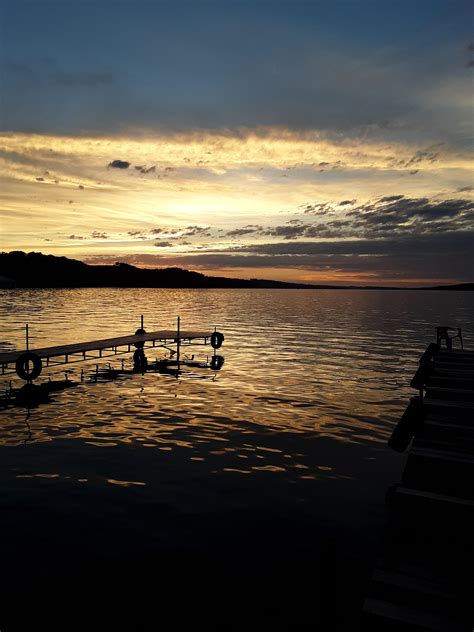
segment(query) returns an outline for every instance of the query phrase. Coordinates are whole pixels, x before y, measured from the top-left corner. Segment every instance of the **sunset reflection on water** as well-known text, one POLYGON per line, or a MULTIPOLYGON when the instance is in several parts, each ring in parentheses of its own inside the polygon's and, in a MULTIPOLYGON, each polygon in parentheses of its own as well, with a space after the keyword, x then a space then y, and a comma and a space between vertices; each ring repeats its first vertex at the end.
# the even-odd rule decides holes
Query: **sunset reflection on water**
MULTIPOLYGON (((75 289, 67 290, 15 290, 2 293, 1 316, 7 343, 23 348, 21 323, 29 322, 34 346, 64 344, 133 333, 143 313, 147 331, 173 328, 178 313, 184 329, 207 330, 216 325, 225 333, 224 367, 218 374, 206 369, 188 368, 180 378, 153 373, 122 376, 113 381, 93 380, 96 362, 107 367, 109 358, 44 371, 40 379, 63 379, 66 368, 70 379, 78 381, 81 367, 85 370, 85 381, 77 386, 53 394, 52 402, 30 411, 28 421, 31 432, 27 437, 24 408, 11 408, 1 412, 0 445, 77 440, 101 449, 131 444, 162 452, 185 451, 195 466, 211 457, 215 468, 248 474, 263 471, 300 471, 301 477, 320 476, 329 463, 304 463, 298 455, 254 441, 262 433, 266 438, 283 433, 382 446, 411 394, 407 385, 423 349, 433 338, 433 327, 440 322, 463 326, 467 347, 472 333, 472 297, 466 293, 369 291, 99 289, 75 289)), ((210 347, 192 346, 184 350, 204 359, 211 351, 210 347)), ((150 360, 168 355, 167 350, 148 350, 150 360)), ((111 358, 111 367, 120 368, 121 358, 111 358)))

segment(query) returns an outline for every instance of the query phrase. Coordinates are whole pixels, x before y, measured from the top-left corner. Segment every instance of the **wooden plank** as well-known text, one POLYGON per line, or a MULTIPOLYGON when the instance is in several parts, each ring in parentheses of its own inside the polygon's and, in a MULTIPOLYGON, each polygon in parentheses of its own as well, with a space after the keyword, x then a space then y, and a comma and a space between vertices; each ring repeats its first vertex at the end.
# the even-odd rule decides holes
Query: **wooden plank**
MULTIPOLYGON (((130 345, 136 344, 134 343, 160 341, 160 342, 175 341, 178 339, 177 332, 170 330, 162 330, 144 334, 124 336, 58 346, 34 349, 29 349, 41 358, 63 356, 92 351, 130 345)), ((199 339, 207 339, 211 337, 212 332, 181 331, 179 337, 180 341, 199 339)), ((21 354, 26 352, 26 350, 0 354, 0 364, 4 364, 15 363, 18 358, 21 354)))
MULTIPOLYGON (((366 598, 364 605, 364 614, 378 619, 372 623, 364 618, 363 627, 364 630, 384 630, 389 628, 383 626, 383 620, 386 620, 388 625, 393 625, 388 622, 396 622, 403 625, 403 629, 422 630, 437 632, 466 632, 466 629, 462 623, 456 621, 451 618, 442 617, 437 614, 422 611, 378 599, 370 598, 366 598), (373 624, 373 627, 366 627, 373 624), (411 626, 409 629, 404 626, 411 626)), ((396 629, 391 626, 390 629, 396 629)))
POLYGON ((437 350, 436 357, 444 358, 461 359, 459 358, 474 360, 474 352, 465 350, 454 350, 450 351, 444 350, 437 350))
POLYGON ((472 389, 461 387, 455 387, 448 385, 444 386, 428 386, 427 390, 431 392, 446 393, 453 393, 462 396, 470 397, 474 396, 474 390, 472 389))
POLYGON ((398 487, 396 493, 405 496, 412 498, 413 497, 442 505, 443 504, 450 504, 454 506, 461 506, 470 509, 474 508, 474 500, 468 499, 463 499, 458 497, 421 490, 408 487, 398 487))
POLYGON ((466 389, 474 391, 474 374, 472 378, 465 378, 447 375, 434 374, 429 376, 426 381, 426 388, 443 388, 466 389))
POLYGON ((459 614, 464 608, 458 592, 444 582, 429 580, 418 576, 385 569, 376 569, 373 575, 369 598, 378 600, 395 605, 404 609, 411 609, 435 615, 438 620, 441 618, 455 621, 459 619, 459 614))
POLYGON ((470 454, 466 455, 458 451, 453 451, 431 448, 427 448, 422 445, 421 446, 416 442, 422 442, 417 436, 414 440, 412 449, 409 456, 421 456, 425 458, 436 459, 441 461, 458 462, 474 465, 474 455, 470 454))
POLYGON ((373 576, 373 580, 377 582, 402 588, 407 588, 419 592, 442 597, 454 597, 456 593, 450 590, 449 586, 442 582, 424 577, 421 577, 416 575, 403 573, 391 570, 377 568, 374 572, 373 576))
POLYGON ((424 398, 423 405, 425 407, 431 408, 448 409, 450 408, 456 410, 470 411, 474 410, 474 402, 469 402, 449 400, 445 400, 433 398, 428 396, 424 398))
POLYGON ((474 424, 470 425, 466 425, 429 420, 425 420, 423 426, 422 432, 417 439, 430 440, 435 438, 444 439, 458 445, 462 451, 469 449, 474 455, 474 424))
POLYGON ((442 369, 438 368, 434 368, 430 376, 438 376, 453 377, 457 377, 465 379, 474 379, 474 369, 460 370, 462 369, 454 369, 446 368, 442 369))
POLYGON ((469 361, 443 361, 435 359, 432 364, 435 369, 452 369, 454 368, 464 370, 473 370, 473 363, 469 361))
POLYGON ((438 399, 444 401, 463 403, 474 403, 474 389, 454 388, 447 386, 427 386, 426 393, 426 397, 430 399, 438 399))
MULTIPOLYGON (((474 461, 471 455, 457 451, 440 449, 433 446, 419 447, 414 446, 408 456, 402 477, 402 484, 406 489, 417 490, 423 490, 444 497, 460 498, 471 501, 474 497, 474 461)), ((421 504, 419 500, 414 504, 421 504)))
POLYGON ((449 415, 450 414, 443 414, 442 412, 430 411, 425 415, 425 423, 442 424, 456 428, 474 429, 474 423, 470 416, 466 417, 449 415))

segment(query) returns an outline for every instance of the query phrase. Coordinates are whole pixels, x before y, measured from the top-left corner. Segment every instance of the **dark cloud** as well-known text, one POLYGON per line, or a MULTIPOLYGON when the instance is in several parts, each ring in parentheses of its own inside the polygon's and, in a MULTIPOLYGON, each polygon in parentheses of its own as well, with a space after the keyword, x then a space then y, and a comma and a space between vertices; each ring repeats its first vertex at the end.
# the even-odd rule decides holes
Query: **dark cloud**
POLYGON ((156 165, 155 165, 148 167, 140 165, 136 165, 134 168, 141 173, 144 174, 154 173, 156 170, 156 165))
POLYGON ((300 206, 305 214, 320 215, 324 215, 329 212, 333 212, 333 207, 328 203, 317 203, 313 204, 308 204, 300 206))
POLYGON ((253 228, 247 228, 243 228, 235 229, 228 232, 226 234, 227 237, 238 237, 250 234, 255 234, 257 229, 253 228))
POLYGON ((448 231, 467 228, 474 223, 474 204, 473 200, 463 199, 431 200, 427 198, 409 198, 402 196, 388 196, 378 201, 358 207, 348 212, 347 216, 353 220, 352 226, 366 235, 377 233, 420 234, 433 232, 439 230, 441 226, 448 231))
POLYGON ((432 234, 445 231, 468 230, 474 223, 474 201, 467 199, 432 200, 428 198, 410 198, 400 194, 385 196, 377 200, 355 206, 356 199, 347 204, 336 203, 333 207, 332 203, 304 204, 297 207, 308 217, 303 221, 299 218, 292 219, 284 224, 275 226, 248 225, 228 231, 225 237, 264 236, 292 240, 314 238, 382 238, 387 237, 432 234), (309 221, 310 216, 321 216, 319 222, 309 221))
POLYGON ((390 196, 381 197, 380 202, 394 202, 400 200, 404 198, 404 195, 392 195, 390 196))
POLYGON ((75 235, 73 234, 69 236, 68 239, 75 240, 82 240, 86 238, 83 236, 75 235))
MULTIPOLYGON (((446 232, 432 235, 377 239, 291 242, 287 241, 234 247, 218 252, 196 252, 180 256, 172 255, 129 255, 126 259, 128 263, 158 267, 173 265, 204 270, 218 270, 226 268, 272 268, 276 271, 281 268, 289 268, 320 273, 325 276, 332 273, 342 275, 371 274, 371 284, 383 283, 385 279, 397 280, 401 283, 412 279, 430 281, 430 279, 443 280, 448 283, 456 279, 460 282, 472 282, 474 274, 473 236, 471 232, 446 232)), ((93 259, 95 263, 103 261, 103 257, 93 259)))
POLYGON ((186 227, 182 233, 182 237, 189 237, 193 236, 204 235, 208 233, 210 227, 208 226, 191 225, 186 227))
POLYGON ((4 129, 51 132, 114 131, 143 128, 177 130, 203 128, 234 129, 267 126, 302 130, 315 129, 336 132, 351 130, 439 130, 455 138, 464 127, 466 106, 459 117, 459 102, 433 99, 433 94, 445 81, 464 79, 464 68, 453 69, 450 59, 454 33, 470 24, 463 9, 454 29, 437 28, 441 37, 420 39, 423 24, 412 18, 412 7, 387 20, 387 10, 373 13, 373 2, 345 3, 344 15, 319 3, 232 3, 232 10, 216 11, 216 3, 186 3, 184 14, 177 6, 164 13, 160 3, 147 3, 137 12, 130 3, 118 3, 114 10, 114 29, 109 28, 110 15, 102 13, 107 3, 93 9, 100 14, 91 28, 90 20, 69 12, 73 8, 57 10, 48 5, 11 13, 8 31, 8 69, 4 84, 9 87, 3 101, 4 129), (48 38, 51 23, 68 38, 48 38), (62 63, 40 61, 45 52, 62 63), (242 25, 253 25, 242 42, 242 25), (183 37, 175 37, 183 28, 183 21, 190 28, 183 37), (121 74, 113 75, 108 71, 119 64, 121 74), (89 60, 93 59, 97 66, 90 67, 89 60), (399 32, 407 35, 400 41, 399 32))
POLYGON ((474 191, 474 187, 472 186, 464 186, 459 188, 455 191, 460 192, 469 192, 474 191))
POLYGON ((91 237, 95 239, 106 239, 110 238, 108 236, 105 232, 94 231, 91 233, 91 237))
POLYGON ((168 247, 173 246, 173 243, 169 241, 159 241, 154 244, 155 247, 168 247))
POLYGON ((59 71, 53 74, 51 77, 53 81, 64 86, 77 86, 83 88, 92 88, 100 86, 108 86, 114 82, 114 77, 112 73, 108 72, 75 72, 77 73, 59 71))
POLYGON ((307 228, 307 225, 283 224, 285 225, 276 226, 269 229, 263 232, 262 234, 267 236, 282 237, 286 239, 293 239, 304 235, 307 228))
POLYGON ((130 162, 116 159, 112 161, 108 164, 108 168, 109 167, 120 169, 126 169, 130 166, 130 162))
POLYGON ((472 248, 473 234, 467 230, 462 232, 447 232, 443 234, 377 239, 364 239, 352 240, 346 239, 338 241, 319 241, 281 242, 235 246, 230 251, 234 253, 250 253, 262 255, 318 255, 322 254, 333 255, 379 255, 396 254, 400 255, 417 254, 439 254, 449 252, 469 252, 469 260, 474 256, 472 248))
MULTIPOLYGON (((388 163, 390 167, 398 169, 402 168, 412 168, 426 162, 429 163, 434 163, 439 159, 440 155, 439 148, 443 146, 443 142, 428 146, 424 149, 416 151, 410 158, 406 159, 405 158, 401 159, 394 157, 391 158, 388 163)), ((418 173, 414 170, 409 173, 418 173)))

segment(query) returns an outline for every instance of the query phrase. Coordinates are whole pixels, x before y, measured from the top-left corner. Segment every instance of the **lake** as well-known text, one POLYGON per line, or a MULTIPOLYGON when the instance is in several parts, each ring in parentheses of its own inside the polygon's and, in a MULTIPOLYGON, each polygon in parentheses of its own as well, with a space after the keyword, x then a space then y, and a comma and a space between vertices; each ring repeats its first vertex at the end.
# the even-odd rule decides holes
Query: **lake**
MULTIPOLYGON (((131 334, 139 327, 142 313, 146 330, 173 329, 180 314, 182 329, 223 331, 225 364, 220 372, 186 367, 179 378, 153 372, 94 382, 95 364, 108 365, 109 358, 44 371, 38 381, 68 377, 80 384, 54 394, 52 401, 29 411, 18 407, 0 411, 2 525, 0 531, 4 568, 2 588, 12 601, 21 600, 23 575, 43 587, 36 596, 40 602, 52 587, 66 600, 83 585, 93 586, 99 609, 105 615, 105 599, 97 598, 97 590, 131 605, 122 612, 132 628, 142 625, 154 630, 165 614, 212 627, 224 618, 239 630, 250 621, 272 630, 291 622, 303 629, 329 615, 336 629, 354 626, 387 519, 384 497, 387 486, 400 480, 405 456, 391 452, 385 444, 413 392, 408 385, 423 349, 434 340, 436 325, 462 326, 466 348, 474 348, 474 295, 467 292, 418 291, 103 289, 0 290, 1 350, 24 348, 24 323, 29 322, 32 348, 131 334), (144 579, 150 571, 158 575, 153 607, 140 601, 150 598, 150 584, 144 579), (206 569, 213 573, 208 591, 201 582, 206 569), (192 612, 179 608, 182 603, 194 604, 192 612)), ((204 359, 211 349, 195 346, 185 349, 204 359)), ((148 350, 149 360, 169 355, 162 349, 148 350)), ((120 367, 121 359, 113 358, 110 365, 120 367)), ((9 381, 3 377, 0 387, 4 391, 9 381)))

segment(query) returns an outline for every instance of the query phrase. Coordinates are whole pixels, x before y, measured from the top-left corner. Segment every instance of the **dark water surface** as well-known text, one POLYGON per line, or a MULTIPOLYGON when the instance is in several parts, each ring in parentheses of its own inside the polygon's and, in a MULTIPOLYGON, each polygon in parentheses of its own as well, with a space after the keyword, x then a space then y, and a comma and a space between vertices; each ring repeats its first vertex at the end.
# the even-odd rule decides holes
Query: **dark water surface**
MULTIPOLYGON (((386 513, 383 496, 388 485, 400 479, 404 456, 389 452, 385 442, 413 392, 407 387, 421 353, 433 339, 435 325, 462 326, 467 348, 472 348, 474 305, 471 293, 389 291, 75 289, 0 291, 1 348, 24 348, 21 324, 29 322, 33 347, 70 343, 134 333, 143 313, 147 330, 172 329, 179 313, 184 330, 218 329, 225 333, 224 368, 217 374, 205 369, 188 369, 180 378, 152 373, 95 383, 89 379, 97 362, 69 366, 69 379, 78 380, 81 366, 87 369, 84 383, 55 394, 52 402, 29 411, 18 407, 0 411, 1 524, 0 543, 4 565, 2 588, 9 604, 24 598, 24 577, 37 588, 27 597, 42 603, 49 590, 76 604, 78 616, 94 600, 101 615, 127 622, 124 629, 170 629, 163 624, 167 617, 213 629, 281 629, 312 627, 326 617, 325 629, 355 629, 366 583, 380 545, 386 513), (76 600, 85 590, 91 599, 76 600)), ((21 620, 20 610, 6 607, 2 630, 15 629, 21 620)), ((39 380, 64 378, 64 368, 45 371, 39 380)), ((156 349, 147 355, 151 360, 168 354, 156 349)), ((192 352, 205 358, 206 348, 191 347, 192 352)), ((53 625, 54 615, 42 613, 45 624, 53 625)))

